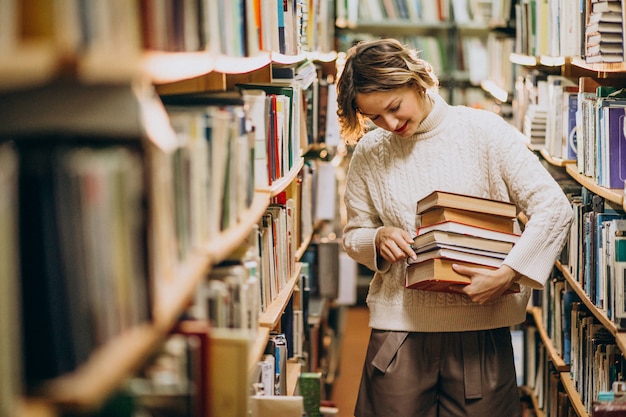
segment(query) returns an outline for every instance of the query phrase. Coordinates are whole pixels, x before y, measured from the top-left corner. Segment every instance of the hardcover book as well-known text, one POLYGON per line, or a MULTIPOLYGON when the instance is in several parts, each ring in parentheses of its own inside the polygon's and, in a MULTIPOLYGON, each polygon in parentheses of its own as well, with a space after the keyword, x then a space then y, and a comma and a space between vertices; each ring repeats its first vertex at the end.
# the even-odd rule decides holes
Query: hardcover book
POLYGON ((491 229, 506 233, 513 233, 515 229, 514 220, 508 216, 500 216, 468 210, 443 207, 437 207, 427 211, 421 215, 421 226, 423 227, 446 221, 452 221, 460 223, 471 224, 475 226, 491 229))
POLYGON ((418 228, 418 236, 434 230, 463 234, 482 238, 502 241, 512 243, 516 243, 520 235, 515 233, 506 233, 495 230, 452 221, 446 221, 438 223, 432 225, 424 226, 418 228))
POLYGON ((507 216, 512 218, 516 216, 516 207, 512 202, 501 201, 456 193, 437 190, 417 201, 417 214, 422 214, 436 207, 444 207, 469 210, 489 214, 503 216, 507 216))
MULTIPOLYGON (((471 278, 456 273, 452 268, 452 264, 457 264, 472 267, 495 268, 447 258, 443 257, 439 257, 408 266, 405 279, 405 288, 443 292, 452 292, 450 287, 456 285, 466 285, 471 282, 471 278)), ((520 288, 519 284, 515 283, 505 293, 512 293, 519 292, 520 288)))
POLYGON ((431 245, 446 245, 467 248, 473 248, 478 250, 502 253, 508 253, 513 246, 513 243, 499 240, 486 239, 464 234, 437 230, 432 231, 416 236, 414 239, 413 247, 416 252, 431 245))
POLYGON ((456 249, 446 246, 440 246, 431 250, 417 253, 415 260, 409 258, 407 262, 409 265, 416 264, 426 261, 438 258, 444 258, 456 261, 462 261, 482 266, 499 267, 502 263, 504 256, 494 253, 490 254, 485 251, 456 249))

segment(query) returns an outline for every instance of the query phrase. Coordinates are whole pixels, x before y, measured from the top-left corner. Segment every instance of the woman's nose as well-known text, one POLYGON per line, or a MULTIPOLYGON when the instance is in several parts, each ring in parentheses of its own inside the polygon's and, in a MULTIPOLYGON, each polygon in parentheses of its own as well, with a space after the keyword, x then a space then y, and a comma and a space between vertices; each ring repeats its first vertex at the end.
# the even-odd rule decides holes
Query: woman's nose
POLYGON ((385 114, 383 117, 384 123, 385 121, 386 127, 390 130, 395 130, 397 127, 397 123, 398 119, 392 114, 385 114))

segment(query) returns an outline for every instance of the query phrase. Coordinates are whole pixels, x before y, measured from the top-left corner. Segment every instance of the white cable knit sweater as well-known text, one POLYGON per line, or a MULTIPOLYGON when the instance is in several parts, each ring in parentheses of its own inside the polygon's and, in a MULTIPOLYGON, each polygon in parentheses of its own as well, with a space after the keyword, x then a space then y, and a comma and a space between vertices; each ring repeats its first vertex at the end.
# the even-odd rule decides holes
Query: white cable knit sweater
POLYGON ((519 133, 499 116, 490 112, 461 106, 449 106, 439 95, 430 93, 435 102, 432 110, 413 137, 403 139, 383 129, 377 129, 365 135, 355 148, 348 173, 345 196, 348 218, 343 237, 345 250, 352 258, 376 271, 370 285, 367 301, 370 311, 370 327, 377 329, 428 332, 478 330, 513 325, 523 321, 530 291, 528 287, 542 288, 566 239, 572 219, 570 204, 558 185, 536 157, 519 138, 519 133), (382 225, 400 227, 414 236, 419 222, 415 214, 417 200, 437 189, 514 202, 528 218, 523 234, 504 262, 524 276, 521 293, 503 296, 491 303, 483 305, 474 304, 464 295, 404 289, 405 262, 376 264, 375 234, 382 225))

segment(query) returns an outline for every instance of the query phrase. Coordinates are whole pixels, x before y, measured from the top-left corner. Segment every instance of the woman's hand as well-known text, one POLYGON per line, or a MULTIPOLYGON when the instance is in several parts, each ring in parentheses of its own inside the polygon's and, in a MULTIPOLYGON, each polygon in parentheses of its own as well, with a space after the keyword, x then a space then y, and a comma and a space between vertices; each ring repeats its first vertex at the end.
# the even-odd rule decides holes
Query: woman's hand
POLYGON ((375 242, 378 253, 388 262, 393 263, 401 260, 405 260, 408 257, 415 258, 415 251, 409 246, 413 243, 413 239, 407 231, 394 227, 381 227, 376 234, 375 242))
POLYGON ((471 283, 464 286, 453 286, 453 290, 457 292, 466 294, 474 303, 482 304, 495 299, 503 294, 520 275, 507 265, 503 265, 496 270, 476 267, 469 267, 462 265, 454 264, 453 269, 458 273, 466 276, 471 279, 471 283))

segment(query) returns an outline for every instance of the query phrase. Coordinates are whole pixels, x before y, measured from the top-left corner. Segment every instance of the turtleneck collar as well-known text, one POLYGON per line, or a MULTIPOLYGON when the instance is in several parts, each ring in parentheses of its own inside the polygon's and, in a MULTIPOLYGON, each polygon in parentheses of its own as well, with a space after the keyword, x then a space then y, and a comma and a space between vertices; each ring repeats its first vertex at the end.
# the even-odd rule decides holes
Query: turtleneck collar
POLYGON ((443 128, 442 123, 447 113, 448 105, 437 93, 427 92, 428 96, 432 101, 432 108, 430 112, 419 126, 415 134, 411 138, 415 139, 429 137, 435 135, 439 130, 443 128))

